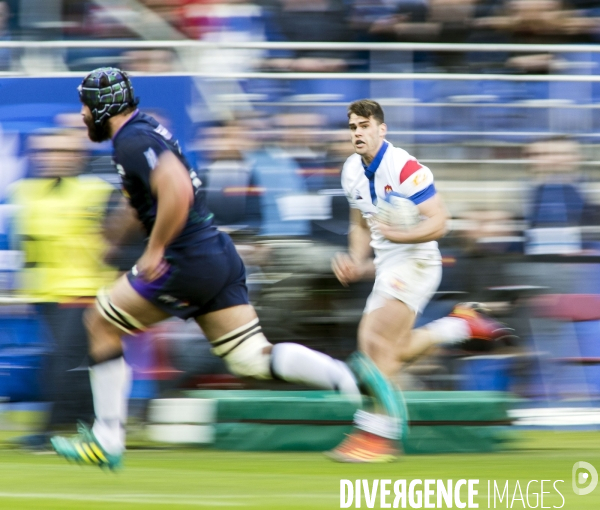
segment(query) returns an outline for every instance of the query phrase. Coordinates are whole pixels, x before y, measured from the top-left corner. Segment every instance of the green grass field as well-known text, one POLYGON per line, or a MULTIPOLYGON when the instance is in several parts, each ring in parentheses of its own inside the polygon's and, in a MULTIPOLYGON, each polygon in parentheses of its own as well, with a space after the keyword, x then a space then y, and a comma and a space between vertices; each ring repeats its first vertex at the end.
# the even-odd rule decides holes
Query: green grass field
MULTIPOLYGON (((408 456, 396 463, 383 465, 343 465, 332 463, 319 453, 268 453, 224 452, 197 449, 153 450, 133 450, 127 453, 125 469, 117 474, 102 471, 94 467, 82 467, 69 464, 52 454, 37 454, 7 449, 0 450, 0 509, 62 510, 77 509, 179 509, 237 507, 248 509, 340 509, 340 479, 375 479, 479 479, 479 494, 474 501, 482 508, 488 508, 487 480, 496 480, 502 487, 508 479, 511 496, 518 479, 524 493, 529 480, 564 480, 558 487, 565 500, 564 510, 600 509, 600 486, 588 496, 576 496, 571 489, 571 471, 574 462, 584 460, 600 468, 600 433, 528 432, 510 451, 492 454, 463 454, 408 456)), ((544 500, 544 507, 559 507, 564 503, 549 483, 544 500)), ((511 508, 530 508, 518 498, 511 508)), ((506 508, 506 499, 496 504, 496 508, 506 508)), ((540 484, 533 484, 531 493, 540 491, 540 484)), ((535 504, 535 496, 530 494, 531 507, 535 504)), ((374 508, 380 508, 378 498, 374 508)), ((364 498, 361 508, 367 508, 364 498)))

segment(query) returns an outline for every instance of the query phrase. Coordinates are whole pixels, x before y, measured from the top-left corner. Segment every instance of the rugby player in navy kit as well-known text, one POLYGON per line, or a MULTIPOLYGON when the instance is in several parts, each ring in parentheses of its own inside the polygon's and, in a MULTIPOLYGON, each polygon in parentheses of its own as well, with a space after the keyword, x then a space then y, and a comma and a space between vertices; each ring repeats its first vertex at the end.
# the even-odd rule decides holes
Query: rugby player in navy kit
POLYGON ((87 75, 78 89, 82 106, 81 112, 91 140, 97 142, 112 139, 114 162, 122 180, 123 191, 149 236, 145 251, 132 269, 116 281, 112 288, 99 290, 95 307, 90 309, 86 319, 91 360, 90 377, 94 397, 95 421, 91 429, 80 423, 78 435, 72 438, 54 437, 51 442, 57 453, 70 460, 114 469, 120 465, 125 447, 125 428, 131 372, 123 357, 121 337, 124 333, 135 334, 171 316, 196 320, 211 343, 213 352, 223 358, 232 372, 238 375, 263 379, 275 378, 325 389, 334 389, 349 395, 360 395, 354 375, 344 363, 300 345, 290 343, 270 344, 263 334, 254 308, 249 304, 244 265, 229 237, 215 227, 200 190, 202 183, 183 155, 178 143, 168 130, 151 117, 139 111, 131 82, 125 72, 115 68, 99 68, 87 75))

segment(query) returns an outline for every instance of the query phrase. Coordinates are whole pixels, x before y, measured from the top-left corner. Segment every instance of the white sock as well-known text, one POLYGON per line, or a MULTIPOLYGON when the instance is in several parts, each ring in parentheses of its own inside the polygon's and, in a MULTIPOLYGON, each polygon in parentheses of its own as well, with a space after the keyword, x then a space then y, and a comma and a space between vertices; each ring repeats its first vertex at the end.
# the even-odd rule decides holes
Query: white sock
POLYGON ((271 357, 271 367, 274 375, 288 382, 305 384, 322 389, 336 390, 344 394, 355 396, 360 396, 360 392, 352 373, 346 364, 341 361, 332 358, 320 352, 312 350, 302 345, 291 343, 280 343, 273 346, 271 357))
POLYGON ((131 389, 131 382, 132 370, 122 357, 97 364, 90 368, 90 378, 96 418, 92 430, 96 438, 107 453, 112 454, 120 454, 125 448, 125 426, 127 418, 127 412, 128 400, 131 389))
POLYGON ((400 438, 401 433, 400 420, 386 415, 370 413, 362 410, 357 410, 354 416, 354 421, 355 427, 366 432, 382 437, 395 440, 400 438))
POLYGON ((444 317, 442 318, 431 322, 424 326, 432 335, 436 343, 445 344, 453 344, 468 339, 471 335, 470 329, 467 322, 463 319, 458 317, 444 317))

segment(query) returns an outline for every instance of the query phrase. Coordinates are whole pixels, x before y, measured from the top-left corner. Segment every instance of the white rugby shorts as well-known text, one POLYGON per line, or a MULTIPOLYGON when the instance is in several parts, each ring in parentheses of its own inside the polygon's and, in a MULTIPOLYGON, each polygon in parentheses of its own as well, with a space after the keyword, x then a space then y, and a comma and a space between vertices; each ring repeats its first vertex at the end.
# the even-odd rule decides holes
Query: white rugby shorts
POLYGON ((377 268, 376 277, 373 289, 366 303, 364 313, 367 314, 383 306, 386 299, 396 299, 403 302, 417 314, 422 311, 436 291, 441 281, 442 273, 442 265, 439 256, 430 258, 407 258, 403 260, 396 260, 383 264, 377 268))

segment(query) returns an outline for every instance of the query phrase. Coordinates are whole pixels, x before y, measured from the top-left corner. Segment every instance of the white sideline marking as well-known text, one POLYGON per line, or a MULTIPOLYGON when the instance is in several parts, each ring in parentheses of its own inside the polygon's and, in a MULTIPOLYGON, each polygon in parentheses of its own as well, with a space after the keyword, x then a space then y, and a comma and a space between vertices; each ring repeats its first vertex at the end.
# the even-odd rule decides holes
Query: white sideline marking
POLYGON ((516 409, 510 410, 508 413, 511 418, 516 419, 513 425, 520 426, 571 426, 600 425, 600 409, 596 408, 568 408, 546 408, 516 409))
MULTIPOLYGON (((109 495, 103 496, 85 495, 81 495, 58 493, 20 493, 0 492, 0 498, 29 499, 49 499, 58 500, 81 501, 132 503, 155 504, 165 505, 177 503, 176 504, 195 506, 247 506, 247 503, 241 501, 239 502, 218 500, 221 496, 214 496, 205 497, 199 494, 197 499, 185 499, 175 496, 160 494, 150 497, 147 494, 143 495, 109 495)), ((232 496, 222 496, 223 499, 233 499, 232 496)))

